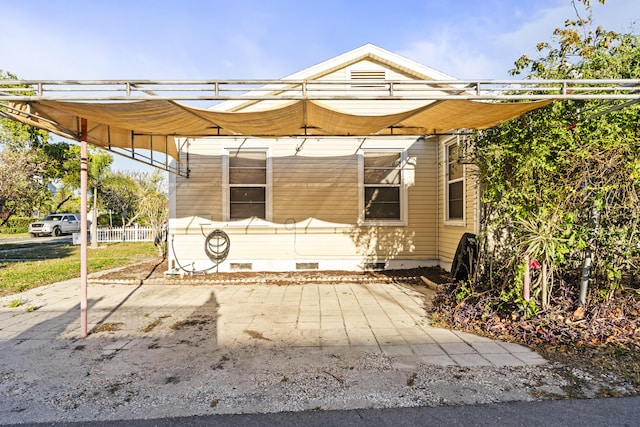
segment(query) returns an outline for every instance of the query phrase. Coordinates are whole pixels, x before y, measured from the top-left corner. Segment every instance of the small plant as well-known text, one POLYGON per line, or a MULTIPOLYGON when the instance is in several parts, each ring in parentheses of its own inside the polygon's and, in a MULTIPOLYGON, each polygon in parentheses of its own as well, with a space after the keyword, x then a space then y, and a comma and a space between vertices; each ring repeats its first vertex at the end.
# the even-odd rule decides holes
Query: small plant
POLYGON ((22 305, 23 303, 22 299, 20 298, 16 299, 11 300, 7 306, 9 308, 16 308, 22 305))
POLYGON ((157 319, 152 322, 148 324, 144 329, 143 327, 143 332, 149 332, 153 330, 154 328, 160 324, 160 319, 157 319))
POLYGON ((416 374, 415 372, 411 374, 407 380, 407 386, 412 387, 415 385, 415 382, 417 378, 417 372, 416 374))
POLYGON ((102 324, 94 329, 91 333, 110 332, 114 332, 120 330, 120 329, 123 324, 119 322, 114 322, 112 323, 108 322, 102 324))
POLYGON ((27 306, 25 308, 26 312, 32 312, 37 310, 41 307, 31 304, 27 304, 27 306))
POLYGON ((457 293, 456 294, 456 298, 459 303, 466 299, 467 297, 471 295, 473 291, 472 289, 472 285, 471 281, 467 280, 460 283, 460 286, 457 293))

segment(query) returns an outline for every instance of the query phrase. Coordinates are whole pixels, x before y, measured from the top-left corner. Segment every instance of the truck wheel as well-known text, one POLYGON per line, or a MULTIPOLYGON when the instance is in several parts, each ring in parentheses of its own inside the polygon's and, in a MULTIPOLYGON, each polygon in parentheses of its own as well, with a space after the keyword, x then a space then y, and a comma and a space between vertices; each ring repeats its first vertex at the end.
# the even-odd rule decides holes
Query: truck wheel
POLYGON ((62 233, 60 228, 59 227, 55 227, 53 231, 53 235, 57 237, 61 235, 62 233))
POLYGON ((35 233, 30 233, 31 237, 34 237, 35 238, 39 236, 35 233))

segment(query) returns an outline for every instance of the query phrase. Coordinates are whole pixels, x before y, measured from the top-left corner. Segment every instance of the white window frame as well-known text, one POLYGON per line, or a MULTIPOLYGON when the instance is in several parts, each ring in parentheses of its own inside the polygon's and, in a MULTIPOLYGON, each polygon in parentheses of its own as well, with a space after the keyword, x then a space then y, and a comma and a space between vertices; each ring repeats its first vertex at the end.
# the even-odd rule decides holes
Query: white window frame
POLYGON ((360 225, 399 226, 406 226, 408 222, 408 202, 407 179, 407 163, 408 155, 406 149, 394 148, 364 148, 358 150, 358 209, 359 215, 358 222, 360 225), (401 167, 400 174, 399 194, 400 202, 400 219, 365 219, 365 193, 364 172, 364 158, 366 152, 379 153, 395 153, 400 154, 401 167))
MULTIPOLYGON (((444 173, 444 201, 443 205, 444 213, 444 224, 452 226, 465 226, 466 222, 466 206, 467 202, 466 185, 466 168, 462 162, 458 163, 462 170, 462 177, 454 179, 449 179, 449 151, 452 146, 456 146, 459 151, 461 148, 457 138, 444 143, 443 157, 444 173), (449 189, 451 184, 457 183, 458 182, 462 182, 462 218, 451 218, 449 206, 450 206, 450 199, 449 189)), ((458 158, 460 158, 460 154, 458 151, 458 158)))
MULTIPOLYGON (((242 147, 228 147, 223 149, 222 158, 222 170, 223 174, 222 183, 223 187, 222 196, 222 215, 223 221, 234 221, 230 223, 243 222, 243 220, 231 220, 230 215, 230 192, 229 165, 230 167, 229 157, 230 153, 238 152, 240 150, 244 152, 260 152, 266 154, 266 183, 263 185, 265 189, 265 221, 272 221, 272 160, 270 148, 260 147, 252 147, 248 148, 242 147)), ((254 187, 259 185, 250 185, 254 187)))

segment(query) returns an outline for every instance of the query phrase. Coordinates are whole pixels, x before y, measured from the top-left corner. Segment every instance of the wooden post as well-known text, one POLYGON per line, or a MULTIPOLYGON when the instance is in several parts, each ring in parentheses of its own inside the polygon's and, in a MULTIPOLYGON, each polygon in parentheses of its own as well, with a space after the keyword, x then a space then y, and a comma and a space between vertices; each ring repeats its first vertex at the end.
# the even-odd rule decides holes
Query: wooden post
POLYGON ((81 338, 86 338, 88 334, 88 303, 87 292, 88 262, 88 229, 87 225, 88 213, 87 211, 88 203, 87 199, 88 195, 88 170, 87 137, 87 119, 81 118, 81 171, 80 175, 81 187, 81 204, 80 208, 81 214, 80 241, 80 276, 81 282, 80 297, 81 319, 80 317, 81 327, 81 338))

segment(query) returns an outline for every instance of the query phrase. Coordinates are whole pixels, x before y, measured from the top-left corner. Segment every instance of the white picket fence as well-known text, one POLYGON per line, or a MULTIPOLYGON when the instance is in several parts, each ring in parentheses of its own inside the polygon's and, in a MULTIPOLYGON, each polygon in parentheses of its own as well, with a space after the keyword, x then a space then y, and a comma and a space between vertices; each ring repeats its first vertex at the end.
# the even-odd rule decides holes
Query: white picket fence
POLYGON ((152 228, 134 226, 132 227, 105 227, 97 229, 98 242, 121 242, 125 241, 130 242, 143 242, 154 241, 154 234, 152 228))

